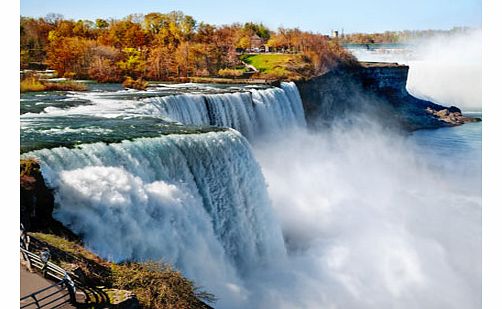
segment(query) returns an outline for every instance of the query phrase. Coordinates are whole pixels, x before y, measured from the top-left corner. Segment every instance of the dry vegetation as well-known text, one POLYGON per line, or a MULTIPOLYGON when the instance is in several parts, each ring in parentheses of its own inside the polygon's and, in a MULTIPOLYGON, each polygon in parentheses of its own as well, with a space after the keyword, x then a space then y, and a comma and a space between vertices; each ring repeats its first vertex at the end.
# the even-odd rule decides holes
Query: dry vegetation
POLYGON ((134 89, 139 90, 146 90, 149 83, 141 78, 139 78, 136 80, 128 76, 124 81, 122 84, 124 88, 134 89))
POLYGON ((85 84, 69 80, 67 81, 53 82, 43 81, 39 79, 36 76, 32 75, 21 79, 20 84, 20 92, 29 92, 52 91, 84 91, 88 89, 85 84))
POLYGON ((208 308, 204 302, 209 303, 215 301, 215 297, 211 294, 200 290, 179 272, 173 269, 169 265, 153 261, 141 263, 136 262, 124 263, 113 263, 100 258, 77 243, 65 239, 55 235, 39 233, 30 233, 35 244, 39 242, 38 246, 46 246, 50 249, 52 261, 66 269, 80 275, 83 281, 90 285, 131 291, 135 294, 141 305, 145 308, 208 308))

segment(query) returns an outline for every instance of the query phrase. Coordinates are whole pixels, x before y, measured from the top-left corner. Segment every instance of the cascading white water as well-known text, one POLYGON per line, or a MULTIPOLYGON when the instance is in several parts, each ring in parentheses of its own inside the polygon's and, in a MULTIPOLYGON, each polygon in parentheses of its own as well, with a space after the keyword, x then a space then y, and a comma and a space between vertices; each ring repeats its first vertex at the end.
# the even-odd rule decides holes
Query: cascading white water
POLYGON ((165 116, 170 119, 184 124, 199 125, 210 125, 233 128, 239 131, 245 136, 252 140, 255 135, 270 134, 294 127, 305 127, 305 120, 302 103, 298 90, 293 82, 282 82, 281 88, 273 87, 266 89, 252 89, 248 91, 234 93, 212 94, 189 94, 173 95, 146 99, 145 111, 151 114, 165 116))
POLYGON ((248 92, 244 92, 242 93, 232 93, 221 95, 216 94, 206 96, 207 104, 207 111, 209 116, 210 124, 222 127, 230 127, 236 129, 248 138, 252 138, 254 135, 254 124, 256 121, 253 109, 253 104, 250 96, 248 92))
POLYGON ((145 138, 108 145, 103 143, 87 144, 75 149, 59 148, 38 150, 25 155, 40 159, 44 176, 50 187, 54 188, 57 207, 54 216, 75 232, 83 236, 86 245, 101 256, 115 260, 127 260, 162 259, 174 264, 188 276, 217 294, 229 296, 228 285, 239 285, 239 277, 271 261, 282 260, 285 256, 285 249, 279 224, 272 211, 261 171, 251 152, 248 142, 235 130, 231 130, 198 134, 172 135, 155 138, 145 138))
POLYGON ((291 105, 293 112, 296 117, 298 125, 302 127, 306 127, 305 115, 304 112, 303 103, 301 99, 299 91, 294 82, 282 82, 281 87, 285 92, 289 99, 292 104, 291 105))
MULTIPOLYGON (((365 118, 338 124, 326 133, 290 129, 305 126, 303 110, 296 86, 290 82, 278 88, 223 94, 185 94, 131 103, 128 112, 164 116, 185 123, 234 127, 249 138, 272 132, 267 138, 256 138, 252 145, 260 166, 256 162, 245 139, 233 130, 195 135, 173 135, 156 138, 145 138, 108 145, 101 143, 84 145, 76 149, 61 148, 40 150, 26 154, 41 159, 44 177, 55 190, 57 206, 55 217, 84 236, 85 244, 103 257, 116 260, 131 259, 163 259, 174 264, 188 277, 219 298, 216 308, 479 308, 481 301, 481 204, 479 170, 480 150, 467 151, 455 144, 465 136, 458 132, 446 146, 448 138, 438 138, 437 144, 446 147, 446 155, 438 155, 434 146, 420 146, 411 138, 396 134, 365 118), (280 219, 274 219, 260 167, 266 177, 273 208, 280 219), (287 255, 281 231, 288 246, 287 255)), ((438 137, 469 128, 463 127, 437 130, 438 137)), ((429 142, 431 132, 424 132, 429 142)))

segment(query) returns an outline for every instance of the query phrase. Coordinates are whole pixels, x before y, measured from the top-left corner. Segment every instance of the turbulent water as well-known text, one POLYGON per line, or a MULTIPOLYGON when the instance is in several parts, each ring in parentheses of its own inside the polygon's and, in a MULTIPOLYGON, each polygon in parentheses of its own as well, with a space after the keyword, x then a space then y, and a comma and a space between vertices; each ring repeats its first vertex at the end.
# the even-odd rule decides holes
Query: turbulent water
MULTIPOLYGON (((307 131, 300 97, 294 83, 283 83, 281 87, 189 85, 161 85, 149 91, 135 92, 114 89, 96 90, 82 94, 63 93, 53 97, 26 95, 22 98, 21 135, 22 146, 31 151, 23 155, 39 157, 47 184, 55 189, 56 205, 55 217, 83 237, 86 246, 106 258, 117 261, 126 260, 163 259, 171 263, 204 289, 218 296, 216 308, 479 308, 481 304, 481 122, 458 127, 418 131, 405 136, 363 117, 335 125, 330 130, 315 132, 307 131)), ((413 80, 412 86, 426 94, 428 88, 413 80)), ((447 97, 461 99, 462 93, 449 92, 447 97)))
POLYGON ((278 213, 288 249, 289 266, 271 276, 270 285, 262 284, 260 288, 267 290, 259 307, 306 308, 479 308, 481 304, 481 172, 480 124, 474 123, 460 127, 418 132, 410 136, 402 136, 383 129, 377 124, 361 121, 350 127, 339 127, 321 134, 299 132, 285 140, 264 142, 256 147, 257 157, 263 169, 273 204, 278 213))
POLYGON ((83 235, 86 245, 100 255, 116 261, 126 260, 165 259, 180 268, 190 277, 195 277, 204 285, 223 285, 237 280, 237 273, 244 275, 268 260, 284 259, 285 251, 281 232, 271 208, 262 174, 250 151, 248 142, 238 133, 230 130, 225 132, 184 135, 173 135, 157 138, 146 138, 109 145, 99 143, 84 145, 76 149, 60 148, 41 150, 29 153, 42 161, 42 169, 49 186, 56 188, 56 202, 60 207, 54 216, 77 233, 83 235))
POLYGON ((185 124, 202 125, 210 125, 233 128, 239 131, 249 139, 253 139, 256 134, 272 134, 296 126, 305 127, 305 121, 302 103, 297 88, 291 83, 282 83, 281 88, 274 87, 263 90, 252 89, 248 91, 218 94, 188 94, 158 97, 149 100, 147 107, 153 115, 159 114, 164 115, 169 119, 185 124))
POLYGON ((292 83, 283 82, 280 87, 269 87, 257 85, 245 86, 229 86, 198 84, 158 85, 146 91, 128 91, 120 90, 120 85, 108 86, 90 85, 91 91, 80 93, 73 92, 43 93, 27 93, 21 99, 21 147, 23 152, 36 149, 58 146, 72 146, 78 144, 103 141, 108 143, 140 137, 153 137, 171 133, 190 133, 218 128, 234 128, 252 142, 256 137, 269 134, 276 134, 286 130, 305 127, 305 121, 302 103, 296 86, 292 83))

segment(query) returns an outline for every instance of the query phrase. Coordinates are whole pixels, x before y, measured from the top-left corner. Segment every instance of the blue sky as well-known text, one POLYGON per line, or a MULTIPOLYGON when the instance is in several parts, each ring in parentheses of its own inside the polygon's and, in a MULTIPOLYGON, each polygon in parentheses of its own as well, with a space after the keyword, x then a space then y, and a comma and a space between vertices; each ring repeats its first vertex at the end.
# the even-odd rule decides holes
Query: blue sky
POLYGON ((422 29, 448 29, 455 26, 467 26, 476 27, 481 26, 481 0, 345 0, 339 1, 319 0, 297 1, 275 0, 259 0, 247 1, 225 0, 213 1, 205 0, 90 0, 82 1, 60 0, 21 0, 21 15, 25 16, 42 17, 51 12, 63 14, 67 18, 79 19, 114 18, 121 18, 133 13, 164 12, 180 10, 198 20, 214 24, 224 24, 249 21, 261 22, 274 29, 280 26, 291 27, 299 27, 303 30, 326 33, 336 29, 343 29, 345 33, 360 32, 379 32, 387 30, 422 29))

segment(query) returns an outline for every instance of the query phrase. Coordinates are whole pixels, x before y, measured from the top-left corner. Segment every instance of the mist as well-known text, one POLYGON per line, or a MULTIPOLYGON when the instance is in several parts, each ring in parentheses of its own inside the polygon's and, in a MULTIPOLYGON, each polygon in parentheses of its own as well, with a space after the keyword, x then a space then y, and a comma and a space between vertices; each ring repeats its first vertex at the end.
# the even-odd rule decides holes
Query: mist
POLYGON ((353 50, 354 55, 361 61, 374 61, 395 62, 410 65, 407 88, 412 95, 440 104, 449 106, 454 105, 465 111, 481 111, 482 106, 481 85, 482 78, 481 71, 481 40, 482 36, 480 28, 450 35, 436 35, 431 38, 409 42, 405 50, 400 49, 394 50, 390 49, 373 51, 361 50, 353 50))
POLYGON ((258 276, 256 290, 261 300, 256 307, 307 308, 479 308, 481 304, 481 209, 479 161, 469 161, 474 167, 464 163, 464 158, 480 155, 477 151, 466 152, 448 165, 441 164, 447 159, 433 152, 425 152, 412 138, 381 128, 378 124, 360 118, 351 126, 336 127, 329 131, 313 133, 300 130, 285 138, 261 143, 255 147, 257 157, 267 181, 273 207, 278 213, 288 250, 289 263, 273 267, 265 278, 258 276))
MULTIPOLYGON (((366 100, 359 105, 363 112, 344 115, 344 120, 336 119, 331 128, 319 131, 305 129, 304 115, 296 85, 286 83, 284 100, 270 100, 271 104, 296 102, 297 110, 291 109, 286 118, 279 112, 265 113, 271 129, 250 143, 236 130, 139 139, 113 144, 95 143, 73 148, 45 149, 33 152, 41 159, 44 176, 49 186, 55 189, 56 209, 54 217, 83 237, 86 246, 104 258, 116 261, 159 259, 171 263, 204 290, 215 294, 218 299, 215 308, 477 308, 481 305, 481 154, 480 135, 463 144, 462 138, 471 125, 405 134, 371 116, 380 104, 354 92, 354 97, 366 100), (281 130, 273 129, 282 123, 281 130)), ((474 106, 472 87, 436 87, 436 84, 461 83, 460 76, 476 65, 476 59, 466 57, 472 51, 464 50, 466 58, 461 64, 441 60, 449 49, 458 54, 461 42, 452 38, 447 42, 430 40, 417 49, 415 55, 424 55, 420 60, 406 56, 410 69, 409 91, 445 105, 474 106), (434 50, 441 50, 441 55, 434 56, 434 50)))

